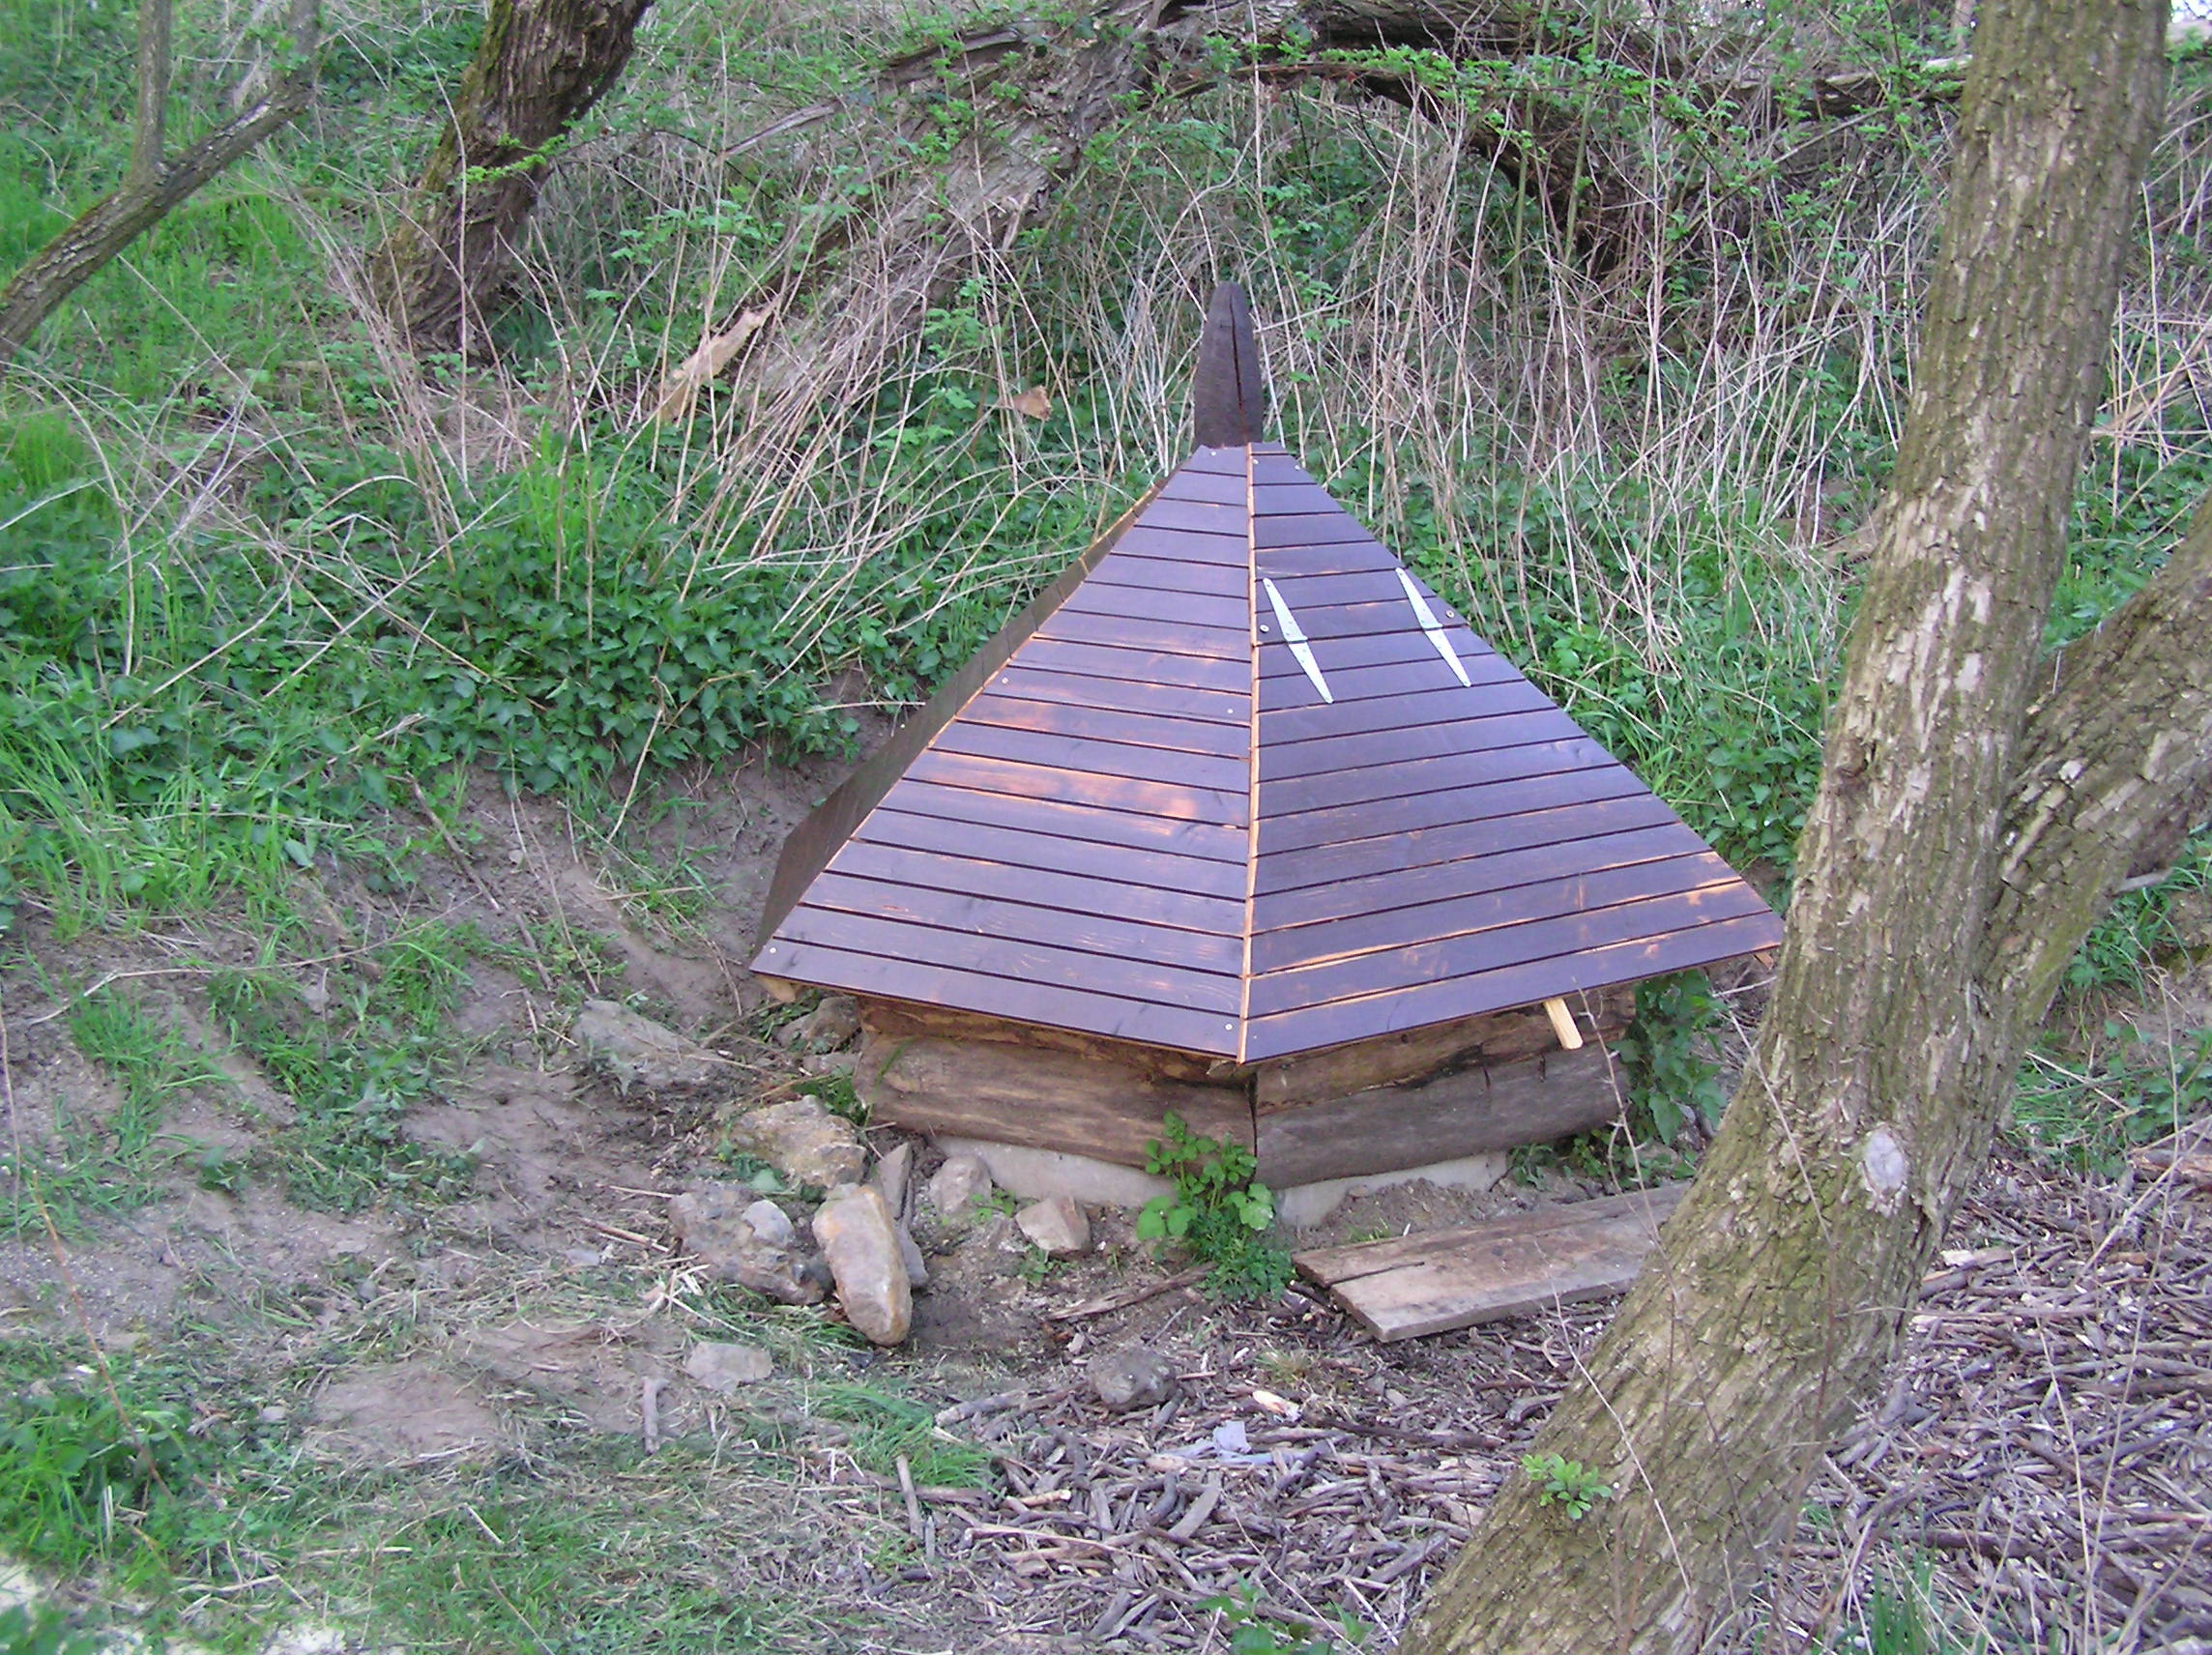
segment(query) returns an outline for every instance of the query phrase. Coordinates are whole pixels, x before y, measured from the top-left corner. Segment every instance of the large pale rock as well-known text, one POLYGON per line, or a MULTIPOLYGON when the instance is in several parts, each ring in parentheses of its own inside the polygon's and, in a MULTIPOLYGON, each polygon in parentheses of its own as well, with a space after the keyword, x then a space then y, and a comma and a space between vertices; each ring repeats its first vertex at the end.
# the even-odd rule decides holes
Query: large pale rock
POLYGON ((1070 1258, 1089 1252, 1091 1242, 1091 1225, 1082 1207, 1068 1196, 1057 1195, 1025 1206, 1015 1216, 1016 1224, 1032 1243, 1053 1258, 1070 1258))
POLYGON ((830 1187, 860 1181, 866 1168, 866 1150, 852 1124, 834 1114, 809 1093, 755 1109, 736 1118, 727 1131, 731 1148, 759 1157, 796 1183, 830 1187))
POLYGON ((925 1259, 907 1226, 899 1224, 896 1231, 896 1236, 911 1287, 917 1292, 927 1288, 930 1280, 925 1259))
POLYGON ((901 1142, 880 1156, 868 1181, 883 1192, 887 1204, 895 1216, 903 1215, 914 1155, 911 1143, 901 1142))
POLYGON ((700 1259, 723 1280, 734 1281, 785 1304, 809 1304, 821 1301, 825 1289, 809 1269, 809 1260, 791 1220, 773 1204, 757 1198, 748 1186, 711 1182, 677 1197, 670 1205, 670 1224, 682 1248, 700 1259))
POLYGON ((849 1183, 834 1189, 813 1219, 813 1233, 826 1257, 835 1284, 838 1300, 853 1327, 876 1345, 901 1344, 911 1327, 913 1304, 910 1277, 893 1220, 879 1190, 849 1183))
POLYGON ((700 1342, 693 1346, 684 1362, 686 1375, 705 1388, 727 1395, 745 1385, 761 1382, 772 1374, 772 1357, 765 1348, 750 1343, 700 1342))
POLYGON ((729 1062, 658 1023, 617 1002, 604 1000, 588 1000, 582 1004, 571 1030, 597 1065, 613 1078, 625 1092, 636 1089, 651 1092, 693 1090, 726 1078, 729 1062))
POLYGON ((932 1176, 927 1187, 928 1200, 940 1219, 950 1225, 963 1225, 973 1221, 977 1213, 977 1204, 990 1196, 995 1188, 990 1171, 980 1157, 971 1154, 956 1154, 948 1157, 932 1176))
POLYGON ((830 1052, 847 1045, 860 1032, 860 1023, 857 1003, 848 997, 832 995, 825 997, 813 1010, 776 1030, 774 1037, 777 1044, 790 1048, 802 1048, 816 1052, 830 1052))

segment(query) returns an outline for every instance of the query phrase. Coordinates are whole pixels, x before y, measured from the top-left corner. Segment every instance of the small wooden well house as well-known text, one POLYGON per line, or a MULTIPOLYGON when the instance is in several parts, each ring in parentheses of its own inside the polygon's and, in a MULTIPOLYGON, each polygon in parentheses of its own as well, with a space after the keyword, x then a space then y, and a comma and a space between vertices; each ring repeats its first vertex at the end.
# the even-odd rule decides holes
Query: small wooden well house
POLYGON ((1245 1142, 1276 1190, 1434 1167, 1586 1129, 1619 1109, 1604 1043, 1624 1028, 1636 980, 1773 947, 1782 928, 1767 904, 1659 798, 1525 679, 1262 432, 1259 358, 1241 292, 1226 284, 1213 296, 1195 382, 1196 451, 1052 584, 789 837, 772 884, 752 970, 780 992, 810 984, 858 997, 865 1034, 855 1082, 876 1119, 947 1137, 1140 1169, 1169 1109, 1200 1132, 1245 1142))

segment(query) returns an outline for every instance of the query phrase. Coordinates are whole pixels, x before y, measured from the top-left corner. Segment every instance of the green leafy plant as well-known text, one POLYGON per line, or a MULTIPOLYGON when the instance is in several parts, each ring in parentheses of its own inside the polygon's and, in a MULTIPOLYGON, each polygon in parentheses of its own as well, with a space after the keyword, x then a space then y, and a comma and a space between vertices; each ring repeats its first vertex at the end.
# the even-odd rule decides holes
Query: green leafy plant
POLYGON ((1718 1020, 1718 1003, 1703 972, 1686 972, 1638 984, 1634 1020, 1615 1048, 1624 1076, 1633 1124, 1647 1125, 1663 1145, 1674 1145, 1693 1112, 1708 1125, 1715 1124, 1725 1104, 1719 1078, 1722 1068, 1707 1056, 1703 1036, 1718 1020))
POLYGON ((1135 1233, 1140 1239, 1176 1241, 1212 1266, 1208 1278, 1209 1289, 1229 1298, 1257 1299, 1277 1296, 1290 1282, 1289 1253, 1263 1240, 1275 1216, 1271 1191, 1254 1179, 1258 1162, 1251 1152, 1234 1142, 1192 1134, 1179 1115, 1170 1111, 1163 1119, 1163 1137, 1148 1145, 1148 1171, 1174 1179, 1176 1191, 1151 1198, 1139 1212, 1135 1233))
POLYGON ((1555 1453, 1532 1453, 1522 1456, 1522 1469, 1536 1485, 1539 1504, 1557 1506, 1569 1520, 1579 1522, 1592 1510, 1597 1502, 1614 1498, 1615 1491, 1587 1466, 1555 1453))
POLYGON ((1339 1642, 1352 1649, 1364 1648, 1374 1628, 1341 1611, 1337 1615, 1338 1639, 1307 1638, 1270 1616, 1261 1603, 1256 1587, 1242 1582, 1227 1593, 1200 1599, 1195 1608, 1221 1614, 1231 1627, 1229 1649, 1236 1655, 1329 1655, 1339 1642))

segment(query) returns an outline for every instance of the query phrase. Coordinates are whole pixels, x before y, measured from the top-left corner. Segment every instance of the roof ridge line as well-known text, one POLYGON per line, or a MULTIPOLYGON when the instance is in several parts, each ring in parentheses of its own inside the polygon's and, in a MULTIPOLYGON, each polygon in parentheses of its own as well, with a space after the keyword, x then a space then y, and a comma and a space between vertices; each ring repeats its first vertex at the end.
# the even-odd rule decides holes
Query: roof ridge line
POLYGON ((1245 1062, 1250 1023, 1260 826, 1260 728, 1261 703, 1258 543, 1255 508, 1257 458, 1252 443, 1244 447, 1245 507, 1245 535, 1247 549, 1247 623, 1250 669, 1249 686, 1248 815, 1239 1014, 1235 1033, 1236 1060, 1240 1064, 1245 1062))

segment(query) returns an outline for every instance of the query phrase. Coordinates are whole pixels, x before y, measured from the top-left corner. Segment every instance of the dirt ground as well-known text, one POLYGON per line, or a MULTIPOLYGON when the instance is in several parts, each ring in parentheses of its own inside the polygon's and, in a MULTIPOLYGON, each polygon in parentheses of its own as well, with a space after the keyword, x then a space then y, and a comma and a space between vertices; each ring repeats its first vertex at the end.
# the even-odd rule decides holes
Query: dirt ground
MULTIPOLYGON (((399 892, 327 861, 302 883, 304 925, 278 958, 309 1002, 336 967, 414 926, 468 924, 507 951, 468 960, 434 1093, 406 1118, 413 1139, 475 1157, 462 1199, 308 1211, 257 1173, 211 1187, 189 1170, 210 1149, 245 1159, 289 1117, 285 1094, 222 1035, 206 989, 213 973, 264 957, 247 918, 218 913, 59 944, 28 904, 0 981, 0 1055, 15 1161, 69 1121, 112 1118, 123 1097, 71 1037, 73 993, 125 994, 185 1033, 224 1075, 173 1095, 161 1130, 178 1148, 157 1198, 62 1235, 32 1225, 0 1241, 0 1337, 90 1342, 113 1356, 213 1338, 246 1409, 314 1463, 432 1479, 491 1463, 554 1464, 588 1440, 635 1444, 642 1476, 660 1441, 707 1445, 719 1544, 749 1591, 804 1599, 803 1625, 775 1635, 779 1647, 930 1651, 1226 1647, 1230 1627, 1205 1600, 1244 1590, 1280 1626, 1319 1633, 1348 1615, 1386 1648, 1566 1383, 1609 1313, 1603 1302, 1383 1349, 1302 1290, 1270 1306, 1225 1306, 1185 1286, 1092 1315, 1086 1302, 1169 1275, 1108 1212, 1092 1256, 1043 1269, 1003 1223, 920 1230, 931 1274, 908 1346, 883 1353, 837 1335, 830 1311, 774 1307, 713 1284, 670 1241, 668 1199, 725 1169, 718 1123, 754 1099, 793 1093, 836 1058, 787 1051, 768 1038, 774 1013, 742 967, 781 837, 837 777, 824 765, 700 778, 634 809, 621 857, 547 801, 505 798, 488 781, 399 892), (568 1029, 585 996, 626 1000, 722 1056, 726 1079, 685 1094, 625 1093, 590 1067, 568 1029), (1162 1352, 1179 1377, 1168 1401, 1131 1413, 1107 1412, 1086 1383, 1091 1361, 1134 1343, 1162 1352), (776 1372, 736 1400, 691 1380, 684 1362, 699 1340, 741 1333, 769 1347, 776 1372), (848 1404, 856 1384, 909 1398, 933 1416, 887 1472, 848 1404), (640 882, 673 868, 704 890, 680 912, 640 882), (929 1455, 956 1451, 984 1474, 939 1485, 929 1455), (512 951, 559 949, 563 969, 533 976, 512 951)), ((1943 1624, 2018 1647, 2212 1649, 2212 1202, 2169 1175, 2075 1177, 2009 1149, 1964 1218, 1914 1322, 1911 1352, 1884 1408, 1826 1462, 1770 1598, 1746 1606, 1739 1648, 1786 1631, 1848 1648, 1885 1601, 1917 1597, 1943 1624)), ((1399 1234, 1604 1187, 1555 1163, 1479 1196, 1412 1185, 1348 1204, 1318 1239, 1399 1234)), ((2147 1020, 2200 1025, 2212 981, 2185 968, 2135 1007, 2147 1020)), ((332 1646, 378 1647, 364 1625, 332 1646)))

